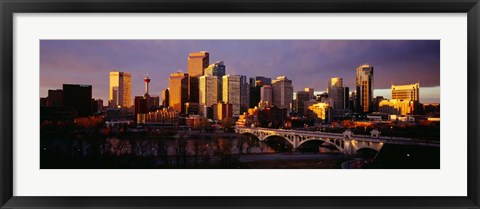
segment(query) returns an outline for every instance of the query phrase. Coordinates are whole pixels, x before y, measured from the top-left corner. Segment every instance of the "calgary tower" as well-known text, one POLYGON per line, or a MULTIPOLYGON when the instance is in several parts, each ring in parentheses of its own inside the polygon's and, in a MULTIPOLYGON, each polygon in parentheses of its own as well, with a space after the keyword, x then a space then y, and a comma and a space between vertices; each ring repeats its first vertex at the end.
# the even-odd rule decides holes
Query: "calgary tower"
POLYGON ((150 97, 149 94, 149 84, 151 80, 150 79, 147 75, 144 79, 145 85, 145 92, 146 90, 144 97, 146 98, 150 97))

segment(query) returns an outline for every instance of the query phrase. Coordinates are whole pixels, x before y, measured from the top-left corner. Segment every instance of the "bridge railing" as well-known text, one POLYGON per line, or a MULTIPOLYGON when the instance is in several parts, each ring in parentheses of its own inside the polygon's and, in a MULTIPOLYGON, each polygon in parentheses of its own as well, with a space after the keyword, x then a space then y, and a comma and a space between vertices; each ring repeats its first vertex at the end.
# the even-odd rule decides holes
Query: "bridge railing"
MULTIPOLYGON (((440 143, 439 141, 435 141, 419 139, 399 137, 391 137, 383 136, 376 138, 372 137, 369 135, 365 135, 351 134, 352 138, 357 140, 359 139, 363 139, 366 141, 378 142, 391 143, 402 143, 428 145, 428 144, 433 145, 439 145, 440 143)), ((277 133, 290 134, 295 134, 308 136, 319 137, 334 137, 336 138, 345 136, 341 133, 336 133, 316 131, 312 131, 290 130, 279 129, 257 128, 240 128, 240 127, 236 129, 250 130, 265 131, 271 132, 273 131, 277 133)))

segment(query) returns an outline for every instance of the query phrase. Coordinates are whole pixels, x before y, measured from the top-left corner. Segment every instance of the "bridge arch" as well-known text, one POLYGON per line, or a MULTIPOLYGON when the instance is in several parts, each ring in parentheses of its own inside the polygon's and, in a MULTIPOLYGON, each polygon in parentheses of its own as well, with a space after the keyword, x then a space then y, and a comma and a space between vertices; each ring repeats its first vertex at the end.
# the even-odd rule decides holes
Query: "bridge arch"
POLYGON ((249 132, 242 132, 244 133, 240 133, 240 135, 243 135, 248 136, 246 135, 251 136, 253 137, 251 138, 254 138, 258 140, 258 141, 262 141, 260 138, 260 137, 253 133, 249 132))
POLYGON ((276 134, 270 134, 272 135, 268 135, 264 137, 261 141, 266 141, 270 139, 268 138, 278 137, 283 139, 293 146, 294 144, 294 142, 290 139, 284 136, 276 134))
POLYGON ((331 140, 332 139, 316 138, 310 138, 300 141, 297 146, 299 147, 305 143, 311 141, 321 141, 333 146, 337 149, 342 152, 344 151, 344 141, 342 140, 337 139, 333 139, 333 144, 331 140))

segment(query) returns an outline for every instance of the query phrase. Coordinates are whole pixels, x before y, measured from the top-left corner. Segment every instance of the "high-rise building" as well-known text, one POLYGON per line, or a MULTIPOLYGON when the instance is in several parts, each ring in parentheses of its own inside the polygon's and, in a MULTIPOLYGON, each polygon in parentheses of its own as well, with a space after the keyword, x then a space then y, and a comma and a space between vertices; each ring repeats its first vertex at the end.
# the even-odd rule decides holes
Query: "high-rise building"
POLYGON ((208 67, 206 67, 204 71, 204 75, 222 76, 225 75, 226 71, 226 66, 225 66, 223 61, 218 61, 212 64, 208 65, 208 67))
POLYGON ((338 77, 333 78, 329 79, 328 84, 327 93, 328 91, 328 98, 332 98, 333 102, 332 106, 331 106, 333 110, 343 110, 348 109, 348 102, 345 102, 349 100, 348 92, 348 88, 346 89, 343 85, 343 79, 338 77))
POLYGON ((264 85, 271 85, 271 78, 268 78, 260 76, 256 76, 255 78, 249 78, 249 87, 250 85, 249 94, 249 108, 253 108, 258 105, 258 104, 260 101, 260 88, 264 85))
POLYGON ((119 72, 115 70, 111 72, 110 73, 109 99, 110 106, 115 107, 123 107, 127 108, 131 106, 131 74, 129 73, 123 72, 119 72))
POLYGON ((305 88, 304 91, 309 93, 310 99, 315 98, 314 92, 314 88, 305 88))
POLYGON ((188 74, 181 72, 178 72, 170 74, 169 87, 169 106, 173 108, 175 111, 180 112, 184 112, 185 108, 184 104, 188 101, 188 74))
POLYGON ((139 123, 138 118, 138 114, 144 114, 149 112, 148 103, 148 97, 142 96, 135 96, 134 101, 134 114, 135 122, 139 123))
POLYGON ((92 86, 90 85, 70 84, 63 84, 63 100, 64 106, 71 107, 75 108, 78 112, 78 116, 84 117, 92 114, 92 86))
POLYGON ((63 91, 62 89, 58 89, 56 90, 48 90, 47 105, 47 106, 51 107, 54 106, 63 106, 63 91))
POLYGON ((204 75, 208 75, 217 76, 218 80, 217 84, 218 90, 217 102, 218 101, 222 101, 222 96, 223 92, 222 87, 223 87, 222 83, 222 79, 225 74, 226 70, 226 66, 225 66, 223 61, 219 61, 209 65, 205 70, 204 75))
POLYGON ((162 92, 162 105, 164 108, 169 107, 169 90, 168 88, 163 91, 162 92))
POLYGON ((358 107, 357 112, 362 113, 367 113, 372 111, 372 105, 374 78, 374 67, 368 64, 364 64, 356 68, 356 96, 358 107))
POLYGON ((392 95, 392 99, 406 100, 410 100, 415 102, 419 102, 419 92, 420 84, 418 83, 413 83, 415 84, 403 85, 392 85, 391 88, 392 95))
POLYGON ((260 76, 256 76, 255 79, 256 82, 255 82, 257 86, 270 85, 272 84, 272 79, 267 77, 260 76))
POLYGON ((296 95, 296 100, 295 109, 297 113, 301 116, 305 116, 306 114, 306 109, 308 106, 306 108, 305 104, 308 101, 312 98, 310 92, 306 91, 298 91, 296 95))
POLYGON ((223 79, 222 84, 223 82, 223 94, 222 99, 223 97, 223 102, 227 103, 232 104, 233 111, 233 115, 236 116, 240 115, 240 76, 236 75, 226 75, 221 79, 223 79))
POLYGON ((240 112, 243 113, 248 111, 249 105, 250 95, 249 86, 247 81, 247 77, 244 75, 240 75, 240 112))
POLYGON ((293 89, 292 80, 290 80, 285 76, 280 76, 276 78, 278 79, 273 80, 272 84, 273 88, 273 106, 275 106, 279 108, 283 108, 287 109, 288 112, 290 112, 292 108, 291 108, 293 97, 293 89))
POLYGON ((199 101, 199 77, 204 75, 204 69, 208 67, 209 63, 209 53, 205 51, 202 51, 198 52, 194 52, 189 54, 188 59, 188 77, 189 75, 188 84, 188 101, 192 103, 198 103, 199 101))
POLYGON ((206 116, 206 107, 210 107, 218 102, 217 98, 218 98, 218 90, 217 84, 218 86, 218 80, 217 76, 209 75, 204 75, 206 76, 201 76, 199 80, 199 95, 200 99, 199 104, 199 112, 205 116, 206 116))
POLYGON ((213 105, 213 116, 215 120, 223 120, 230 119, 234 116, 233 109, 233 105, 228 103, 219 102, 219 103, 213 105))
POLYGON ((209 65, 209 53, 205 51, 201 51, 199 52, 194 52, 189 54, 188 57, 188 75, 192 77, 199 77, 204 75, 204 69, 208 67, 209 65))
POLYGON ((273 102, 273 93, 272 86, 270 85, 265 85, 261 87, 260 94, 260 101, 267 102, 267 104, 271 106, 273 102))

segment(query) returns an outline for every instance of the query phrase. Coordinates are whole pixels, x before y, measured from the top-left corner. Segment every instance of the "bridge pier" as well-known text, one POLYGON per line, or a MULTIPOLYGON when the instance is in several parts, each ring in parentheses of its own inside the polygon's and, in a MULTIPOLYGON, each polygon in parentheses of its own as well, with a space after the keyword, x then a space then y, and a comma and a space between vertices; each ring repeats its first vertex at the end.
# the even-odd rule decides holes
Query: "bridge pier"
POLYGON ((293 145, 292 143, 293 147, 292 145, 292 151, 296 151, 296 149, 297 149, 299 145, 298 146, 299 142, 299 137, 298 135, 294 135, 293 140, 293 145))

